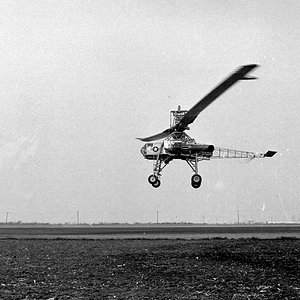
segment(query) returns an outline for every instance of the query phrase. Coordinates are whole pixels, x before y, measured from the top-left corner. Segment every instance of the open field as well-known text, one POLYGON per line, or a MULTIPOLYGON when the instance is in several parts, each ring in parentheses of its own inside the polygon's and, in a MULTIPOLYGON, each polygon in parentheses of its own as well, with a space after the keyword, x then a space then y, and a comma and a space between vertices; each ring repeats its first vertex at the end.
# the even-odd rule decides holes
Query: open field
POLYGON ((162 238, 175 239, 179 238, 188 239, 196 239, 220 237, 223 238, 264 238, 293 237, 300 238, 300 225, 176 225, 159 225, 153 224, 151 225, 104 225, 92 226, 86 225, 76 226, 34 225, 4 225, 0 226, 0 238, 46 238, 51 239, 55 238, 88 239, 121 239, 142 238, 153 239, 162 238))
POLYGON ((300 240, 291 238, 271 239, 205 239, 199 240, 123 239, 99 239, 95 240, 63 239, 0 239, 0 299, 300 299, 300 240))

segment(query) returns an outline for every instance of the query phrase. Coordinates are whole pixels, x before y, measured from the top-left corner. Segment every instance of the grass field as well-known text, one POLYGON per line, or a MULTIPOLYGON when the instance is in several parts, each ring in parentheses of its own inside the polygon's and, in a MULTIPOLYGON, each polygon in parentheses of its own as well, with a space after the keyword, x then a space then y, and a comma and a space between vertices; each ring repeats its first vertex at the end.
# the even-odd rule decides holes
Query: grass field
POLYGON ((300 240, 291 238, 269 239, 204 239, 200 240, 120 239, 81 240, 77 239, 14 239, 6 238, 0 240, 0 299, 190 299, 300 299, 300 240))

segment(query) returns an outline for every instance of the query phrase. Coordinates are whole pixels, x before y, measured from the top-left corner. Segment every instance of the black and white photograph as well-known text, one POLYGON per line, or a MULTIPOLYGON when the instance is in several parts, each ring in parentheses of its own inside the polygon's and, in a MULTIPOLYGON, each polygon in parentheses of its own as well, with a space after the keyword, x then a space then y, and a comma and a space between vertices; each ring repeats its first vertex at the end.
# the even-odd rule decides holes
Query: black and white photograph
POLYGON ((129 300, 197 299, 201 300, 300 299, 300 0, 135 0, 5 0, 0 3, 0 300, 124 299, 129 300))

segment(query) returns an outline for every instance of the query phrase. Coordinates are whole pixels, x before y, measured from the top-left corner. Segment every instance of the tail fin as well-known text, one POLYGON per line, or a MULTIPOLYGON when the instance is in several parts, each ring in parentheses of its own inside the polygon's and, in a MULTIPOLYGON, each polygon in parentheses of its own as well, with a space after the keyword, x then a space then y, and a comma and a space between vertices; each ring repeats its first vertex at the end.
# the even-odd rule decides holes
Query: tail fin
POLYGON ((269 151, 271 150, 267 151, 264 155, 264 157, 272 157, 278 152, 276 151, 269 151))

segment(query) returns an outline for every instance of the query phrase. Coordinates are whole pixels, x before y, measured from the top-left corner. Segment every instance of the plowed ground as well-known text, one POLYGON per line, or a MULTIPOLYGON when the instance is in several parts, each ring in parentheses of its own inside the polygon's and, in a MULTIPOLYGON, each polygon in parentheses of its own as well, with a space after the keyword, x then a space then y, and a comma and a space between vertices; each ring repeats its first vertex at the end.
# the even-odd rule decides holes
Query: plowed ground
POLYGON ((300 299, 300 240, 290 239, 260 240, 256 239, 222 240, 218 239, 208 240, 72 240, 2 239, 0 243, 0 299, 189 299, 300 299))

